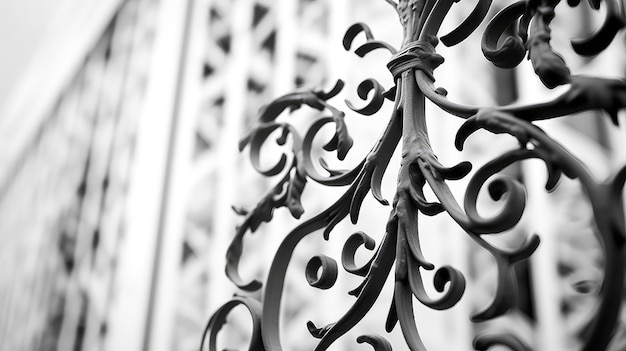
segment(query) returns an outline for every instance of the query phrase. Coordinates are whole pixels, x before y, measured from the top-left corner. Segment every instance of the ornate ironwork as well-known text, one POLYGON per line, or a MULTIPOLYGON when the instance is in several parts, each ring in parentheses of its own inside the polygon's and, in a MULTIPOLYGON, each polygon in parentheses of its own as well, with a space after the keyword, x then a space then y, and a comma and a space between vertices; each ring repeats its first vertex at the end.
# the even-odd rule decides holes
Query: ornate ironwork
MULTIPOLYGON (((349 293, 357 298, 344 315, 334 323, 319 327, 309 322, 309 332, 320 341, 315 350, 324 350, 358 323, 370 311, 395 263, 395 281, 393 299, 386 323, 387 332, 398 323, 410 350, 425 350, 413 314, 414 297, 422 304, 436 310, 449 309, 463 297, 466 284, 463 274, 454 267, 444 266, 436 270, 433 284, 442 295, 435 297, 427 295, 420 269, 433 270, 437 268, 424 258, 418 235, 418 215, 434 216, 445 211, 477 243, 494 257, 498 271, 498 284, 492 303, 470 318, 475 322, 490 320, 504 314, 515 304, 516 288, 513 265, 531 256, 540 243, 537 235, 530 235, 521 247, 514 251, 497 248, 486 240, 486 236, 508 230, 517 225, 525 209, 525 188, 518 180, 498 173, 504 168, 525 159, 539 159, 545 164, 548 175, 546 190, 554 189, 562 175, 579 180, 591 203, 604 256, 605 274, 599 294, 599 304, 589 323, 582 350, 606 350, 617 325, 624 281, 624 218, 622 192, 626 178, 626 166, 604 181, 597 181, 580 160, 532 122, 589 110, 602 110, 617 124, 617 112, 626 105, 626 83, 622 80, 572 74, 565 61, 551 46, 551 23, 559 0, 520 0, 506 7, 490 19, 483 34, 482 49, 485 57, 499 68, 515 68, 527 55, 535 72, 546 87, 570 86, 554 100, 534 104, 485 107, 470 106, 448 100, 445 89, 435 86, 435 69, 445 60, 435 50, 439 41, 449 47, 464 41, 486 19, 492 0, 479 0, 475 8, 457 28, 445 35, 439 35, 441 23, 456 2, 452 0, 386 0, 397 12, 404 30, 403 40, 399 50, 384 42, 375 40, 367 24, 357 23, 347 30, 343 43, 346 50, 351 50, 358 36, 364 34, 366 41, 353 50, 360 57, 380 48, 393 54, 387 65, 396 85, 387 90, 374 79, 366 79, 357 87, 358 95, 368 103, 363 108, 346 101, 348 108, 362 115, 376 114, 387 100, 393 101, 393 109, 384 132, 361 162, 351 170, 335 170, 320 161, 327 174, 319 174, 313 159, 313 141, 322 127, 329 124, 335 127, 334 137, 323 147, 343 161, 353 145, 342 111, 329 102, 345 86, 341 80, 330 91, 302 90, 285 95, 273 101, 260 111, 258 124, 240 143, 241 151, 249 146, 252 165, 264 176, 284 175, 251 211, 236 210, 244 217, 228 250, 226 273, 235 285, 246 292, 264 288, 264 300, 238 296, 218 310, 210 320, 202 341, 202 349, 208 336, 209 350, 215 350, 217 334, 231 309, 241 304, 248 309, 253 321, 250 350, 282 350, 279 323, 285 276, 294 250, 303 238, 321 229, 326 240, 336 224, 348 217, 356 224, 364 197, 370 192, 382 205, 389 205, 382 195, 381 182, 395 149, 400 143, 402 157, 397 184, 384 237, 377 247, 371 237, 359 231, 346 239, 341 260, 345 271, 363 278, 361 285, 349 293), (447 182, 469 176, 472 164, 465 161, 451 167, 441 165, 431 147, 425 117, 425 103, 427 99, 448 113, 466 120, 456 134, 455 147, 461 151, 466 140, 478 130, 511 135, 519 141, 519 148, 505 152, 476 170, 469 181, 462 207, 454 198, 447 182), (244 281, 238 271, 245 235, 271 219, 275 209, 285 206, 296 219, 304 213, 301 196, 309 180, 328 186, 349 186, 343 195, 324 211, 298 225, 284 238, 273 259, 265 286, 258 281, 244 281), (280 133, 277 143, 283 146, 291 136, 291 156, 283 155, 273 167, 263 169, 260 158, 261 147, 275 131, 280 133), (319 115, 302 137, 293 125, 276 119, 285 111, 304 107, 320 111, 319 115), (494 201, 503 202, 500 212, 490 217, 479 216, 476 205, 479 192, 485 185, 494 201), (376 251, 365 266, 355 264, 355 253, 362 246, 376 251), (426 185, 432 190, 438 201, 428 201, 423 193, 426 185)), ((605 6, 606 17, 600 29, 587 38, 571 41, 574 51, 583 56, 597 55, 607 47, 626 23, 621 3, 616 0, 590 0, 589 5, 595 10, 605 6)), ((326 290, 334 285, 338 270, 336 260, 320 254, 312 258, 306 268, 306 278, 311 286, 326 290)), ((481 351, 499 344, 515 350, 531 350, 516 334, 478 336, 473 347, 481 351)), ((391 344, 379 336, 366 335, 356 341, 372 345, 377 350, 391 350, 391 344)), ((568 0, 569 7, 579 6, 579 0, 568 0)))

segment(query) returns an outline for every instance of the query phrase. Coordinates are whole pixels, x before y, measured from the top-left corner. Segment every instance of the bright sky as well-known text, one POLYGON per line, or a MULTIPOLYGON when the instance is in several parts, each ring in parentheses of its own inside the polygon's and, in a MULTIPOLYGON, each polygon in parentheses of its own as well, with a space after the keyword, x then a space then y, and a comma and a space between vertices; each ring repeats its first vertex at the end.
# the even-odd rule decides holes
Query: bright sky
POLYGON ((57 12, 57 9, 66 6, 71 0, 1 0, 0 5, 0 112, 6 103, 11 90, 18 81, 39 44, 43 35, 57 12))

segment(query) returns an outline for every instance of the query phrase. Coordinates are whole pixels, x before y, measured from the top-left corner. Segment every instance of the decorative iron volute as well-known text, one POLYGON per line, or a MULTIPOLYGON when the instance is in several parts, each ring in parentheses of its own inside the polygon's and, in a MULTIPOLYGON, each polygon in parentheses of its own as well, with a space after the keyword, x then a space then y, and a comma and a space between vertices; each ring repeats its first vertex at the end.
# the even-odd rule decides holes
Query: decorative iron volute
MULTIPOLYGON (((323 148, 335 152, 342 161, 354 144, 344 120, 346 114, 330 102, 345 85, 340 80, 330 92, 307 90, 291 93, 274 100, 261 110, 258 125, 241 141, 240 150, 249 147, 252 165, 265 176, 284 175, 252 211, 238 211, 244 217, 227 252, 227 276, 243 291, 265 290, 263 302, 250 297, 237 297, 216 312, 209 322, 204 336, 209 338, 209 349, 216 350, 216 336, 230 310, 237 305, 246 305, 254 322, 250 350, 281 350, 280 327, 280 309, 286 273, 294 250, 302 239, 321 229, 326 240, 337 224, 349 216, 353 224, 358 221, 362 202, 369 192, 383 205, 390 205, 381 192, 382 179, 397 146, 401 145, 401 161, 397 184, 383 238, 378 245, 364 232, 355 233, 346 240, 342 256, 342 266, 348 273, 362 277, 362 283, 349 293, 357 298, 338 321, 323 326, 307 323, 311 336, 320 340, 315 350, 324 350, 362 320, 377 299, 391 270, 395 269, 394 294, 386 324, 387 332, 399 324, 409 349, 425 350, 413 314, 414 300, 437 311, 455 306, 464 294, 467 283, 462 272, 451 266, 436 267, 424 258, 418 234, 418 217, 447 213, 467 235, 491 255, 496 261, 498 285, 491 303, 470 317, 475 322, 491 320, 503 315, 514 306, 517 289, 513 265, 530 257, 539 245, 539 236, 532 235, 516 250, 503 250, 486 241, 486 236, 515 228, 525 210, 525 188, 517 179, 500 173, 504 168, 526 159, 539 159, 545 164, 548 174, 546 189, 554 189, 562 175, 579 180, 591 203, 604 255, 605 275, 599 294, 599 303, 585 336, 583 351, 606 350, 618 322, 624 279, 624 218, 622 192, 626 178, 626 167, 606 181, 598 182, 581 161, 531 122, 591 110, 604 110, 617 125, 617 111, 626 106, 626 83, 622 80, 573 75, 562 56, 551 47, 551 25, 556 6, 564 6, 557 0, 522 0, 509 5, 490 19, 483 34, 482 49, 486 58, 500 68, 513 68, 528 58, 538 77, 547 88, 570 84, 558 98, 534 104, 481 107, 461 104, 448 100, 445 89, 435 87, 435 70, 444 60, 435 50, 439 42, 450 47, 464 41, 479 27, 489 12, 492 0, 479 0, 475 8, 457 28, 442 36, 439 32, 442 21, 455 4, 455 0, 386 0, 397 12, 404 30, 403 45, 397 50, 387 43, 375 40, 367 24, 359 23, 349 28, 344 38, 344 47, 350 51, 359 33, 365 34, 365 42, 353 50, 362 57, 374 50, 385 49, 392 54, 387 66, 394 79, 394 86, 387 90, 374 79, 367 79, 358 86, 358 96, 369 101, 362 109, 347 101, 348 108, 363 116, 378 113, 387 99, 393 103, 388 125, 358 166, 348 170, 335 170, 322 161, 323 175, 317 170, 313 156, 313 140, 324 125, 335 125, 334 137, 323 148), (348 186, 347 190, 327 209, 300 224, 287 234, 276 252, 265 283, 244 281, 237 273, 245 235, 272 219, 274 209, 286 207, 296 219, 305 211, 300 200, 309 180, 328 186, 348 186), (470 177, 462 207, 452 194, 447 182, 467 177, 473 167, 469 161, 450 166, 441 164, 431 147, 425 116, 425 106, 427 99, 448 113, 466 120, 456 134, 455 147, 462 150, 466 140, 478 130, 510 135, 520 143, 517 149, 506 151, 476 170, 470 177), (273 167, 262 169, 259 149, 275 131, 282 132, 276 143, 284 144, 288 135, 292 138, 291 156, 283 155, 273 167), (276 119, 284 110, 306 107, 321 112, 303 136, 290 124, 276 119), (483 217, 476 209, 479 191, 485 186, 494 200, 502 200, 502 210, 491 217, 483 217), (434 298, 426 292, 421 270, 435 270, 433 285, 441 294, 434 298), (354 254, 361 245, 375 252, 370 261, 362 267, 355 265, 354 254), (424 194, 425 187, 430 188, 438 200, 429 202, 424 194)), ((606 7, 606 18, 601 28, 588 38, 572 41, 573 50, 582 55, 594 55, 604 50, 626 23, 621 3, 616 0, 589 0, 592 8, 606 7)), ((312 287, 328 290, 335 282, 338 266, 333 258, 321 255, 312 258, 306 269, 307 280, 312 287)), ((486 350, 495 345, 503 345, 512 350, 532 350, 517 335, 480 335, 474 342, 475 350, 486 350)), ((391 350, 391 344, 380 336, 366 335, 356 341, 371 344, 377 350, 391 350)), ((569 6, 579 6, 578 0, 570 0, 569 6)))

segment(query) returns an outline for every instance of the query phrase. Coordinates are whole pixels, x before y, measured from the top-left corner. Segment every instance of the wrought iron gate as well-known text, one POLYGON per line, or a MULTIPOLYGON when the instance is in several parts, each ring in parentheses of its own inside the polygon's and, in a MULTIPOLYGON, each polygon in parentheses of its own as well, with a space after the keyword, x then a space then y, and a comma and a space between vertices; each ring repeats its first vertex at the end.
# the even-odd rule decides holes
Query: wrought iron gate
MULTIPOLYGON (((392 274, 392 295, 384 327, 389 333, 398 325, 410 350, 425 350, 414 313, 414 301, 435 310, 449 310, 466 295, 466 274, 453 265, 433 265, 421 247, 419 226, 424 217, 448 215, 476 245, 491 255, 497 269, 497 286, 490 302, 471 315, 472 323, 485 323, 510 313, 524 292, 519 290, 519 268, 540 246, 540 235, 517 230, 527 208, 527 193, 536 195, 536 166, 525 180, 510 169, 529 159, 540 160, 547 173, 545 190, 554 191, 562 178, 577 179, 594 216, 593 230, 602 253, 599 266, 604 270, 597 291, 582 283, 575 287, 581 292, 592 289, 598 301, 580 336, 582 350, 607 350, 619 324, 624 274, 624 219, 622 191, 626 177, 626 168, 614 169, 606 179, 598 180, 586 163, 534 123, 587 111, 602 111, 590 118, 607 118, 618 126, 618 112, 626 102, 626 84, 620 79, 574 73, 550 42, 556 9, 568 6, 583 12, 585 5, 573 0, 565 4, 548 0, 516 1, 492 16, 490 0, 479 0, 463 21, 447 34, 440 33, 441 24, 458 5, 453 0, 387 0, 389 11, 397 11, 404 33, 399 49, 375 38, 367 24, 359 22, 348 29, 343 39, 344 47, 362 57, 379 50, 390 52, 387 67, 393 78, 393 86, 385 87, 375 79, 366 79, 356 88, 362 103, 344 102, 354 113, 366 116, 378 114, 385 105, 392 105, 386 126, 364 157, 351 170, 337 169, 329 161, 317 160, 323 149, 344 161, 354 144, 343 108, 334 99, 345 86, 340 79, 331 89, 302 89, 275 99, 259 112, 257 125, 240 143, 240 151, 249 148, 252 165, 265 176, 280 176, 252 210, 234 209, 243 217, 227 253, 226 275, 243 293, 225 304, 211 317, 201 345, 215 351, 217 336, 231 310, 240 305, 247 307, 253 322, 249 350, 281 350, 281 312, 287 272, 296 248, 305 239, 320 232, 327 241, 337 225, 348 217, 356 224, 369 192, 381 204, 390 208, 382 239, 377 245, 371 236, 359 230, 344 240, 340 262, 347 273, 360 277, 360 283, 349 292, 355 299, 334 322, 320 326, 310 321, 307 326, 312 337, 319 339, 315 350, 324 350, 357 325, 368 314, 392 274), (437 69, 445 60, 436 49, 440 43, 450 47, 461 43, 480 28, 482 33, 482 53, 493 65, 508 70, 527 64, 548 89, 564 88, 553 98, 541 98, 531 103, 510 104, 506 97, 489 106, 475 106, 449 98, 445 88, 436 86, 437 69), (271 220, 275 209, 285 206, 293 217, 300 218, 304 212, 302 200, 311 181, 329 187, 348 187, 327 208, 301 222, 284 237, 273 258, 266 282, 242 278, 239 271, 245 236, 271 220), (428 112, 426 105, 431 103, 439 109, 464 121, 455 133, 454 146, 460 151, 478 131, 507 135, 517 141, 516 147, 503 151, 472 172, 473 164, 465 160, 450 167, 441 162, 433 148, 427 126, 428 112), (399 144, 401 157, 394 195, 388 200, 382 188, 382 179, 399 144), (269 168, 261 157, 261 148, 273 140, 283 148, 278 161, 269 168), (486 216, 477 209, 482 188, 500 205, 499 211, 486 216), (489 238, 502 232, 522 237, 516 248, 502 248, 489 238), (284 112, 305 109, 317 112, 311 123, 304 128, 284 112), (450 188, 454 181, 468 181, 461 206, 450 188), (366 264, 355 263, 360 247, 375 251, 366 264), (329 141, 320 147, 318 140, 329 125, 333 128, 329 141), (423 271, 434 271, 433 282, 426 284, 423 271), (435 296, 429 293, 431 283, 439 293, 435 296)), ((591 10, 603 9, 605 16, 600 28, 586 38, 571 41, 574 52, 583 57, 598 55, 610 45, 626 23, 622 2, 589 0, 591 10)), ((324 290, 335 286, 339 271, 336 259, 319 253, 309 259, 304 272, 309 285, 324 290)), ((517 333, 484 333, 474 338, 474 349, 486 350, 499 344, 513 350, 530 350, 533 346, 517 333)), ((379 334, 360 335, 356 342, 369 344, 377 350, 391 350, 391 344, 379 334)))

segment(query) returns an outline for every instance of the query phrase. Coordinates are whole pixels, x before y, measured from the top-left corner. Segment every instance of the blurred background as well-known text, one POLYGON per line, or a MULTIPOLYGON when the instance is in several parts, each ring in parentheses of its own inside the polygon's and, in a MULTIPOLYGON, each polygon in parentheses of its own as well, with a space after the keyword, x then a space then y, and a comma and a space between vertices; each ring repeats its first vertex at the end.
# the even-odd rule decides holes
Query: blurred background
MULTIPOLYGON (((329 90, 340 77, 347 87, 332 103, 344 111, 356 145, 345 162, 333 162, 331 154, 322 154, 334 168, 348 168, 359 163, 386 125, 391 105, 370 118, 350 113, 342 99, 364 106, 355 92, 360 81, 373 76, 388 89, 393 82, 385 67, 389 54, 375 52, 363 59, 341 48, 342 35, 352 23, 369 23, 376 37, 399 46, 402 32, 395 11, 383 0, 25 0, 0 4, 0 142, 0 350, 47 350, 70 351, 105 350, 198 350, 203 328, 214 311, 237 291, 224 275, 225 252, 240 220, 230 206, 251 208, 275 182, 256 173, 237 143, 254 124, 260 106, 303 85, 329 90)), ((543 243, 531 261, 518 265, 519 306, 504 317, 491 322, 471 324, 467 316, 487 305, 497 284, 493 260, 444 215, 422 221, 420 233, 426 257, 438 266, 451 264, 465 273, 469 288, 460 303, 445 313, 415 307, 425 344, 433 350, 469 349, 474 336, 485 331, 512 330, 539 350, 572 350, 578 345, 602 278, 602 260, 591 211, 577 182, 564 180, 553 194, 544 192, 545 165, 529 160, 504 171, 527 185, 528 209, 517 229, 492 237, 497 246, 515 248, 528 234, 539 233, 543 243)), ((363 229, 380 243, 389 210, 367 196, 359 225, 341 224, 327 243, 318 236, 304 242, 292 261, 283 307, 285 343, 290 350, 311 350, 315 342, 306 329, 307 319, 321 326, 339 318, 354 301, 345 294, 360 282, 344 274, 330 292, 321 294, 305 284, 303 268, 310 257, 322 251, 338 260, 346 235, 363 229)), ((481 56, 481 30, 454 48, 437 47, 447 61, 436 71, 437 84, 447 89, 451 100, 474 105, 493 105, 547 100, 557 92, 545 90, 526 61, 510 72, 496 69, 481 56)), ((591 112, 538 124, 585 161, 600 180, 625 163, 623 128, 612 127, 600 112, 591 112)), ((623 33, 600 57, 582 58, 572 53, 568 39, 587 35, 600 25, 603 14, 589 11, 586 4, 573 10, 562 4, 554 22, 553 42, 574 72, 619 77, 626 72, 623 33)), ((477 132, 461 154, 452 145, 460 121, 428 105, 429 130, 440 161, 448 166, 467 159, 477 166, 517 144, 512 138, 477 132)), ((246 240, 241 271, 245 278, 263 280, 280 239, 297 223, 282 208, 272 221, 246 240)), ((223 347, 245 349, 251 323, 243 311, 235 311, 219 340, 223 347)), ((332 204, 342 192, 309 184, 304 198, 307 219, 332 204)), ((391 296, 387 290, 368 317, 359 325, 360 333, 382 333, 391 296)), ((451 30, 469 14, 476 2, 457 2, 441 33, 451 30)), ((393 197, 398 159, 391 163, 383 188, 388 199, 393 197)), ((336 350, 355 349, 354 332, 337 342, 336 350)), ((484 195, 479 205, 486 215, 500 208, 484 195)), ((625 338, 621 325, 611 349, 623 351, 625 338)), ((312 118, 309 110, 292 117, 304 126, 312 118)), ((451 184, 459 199, 463 197, 465 180, 451 184)), ((398 329, 389 337, 404 348, 398 329)), ((279 157, 267 150, 268 166, 279 157)), ((494 4, 493 13, 507 4, 494 4)), ((367 262, 367 251, 357 258, 367 262)))

